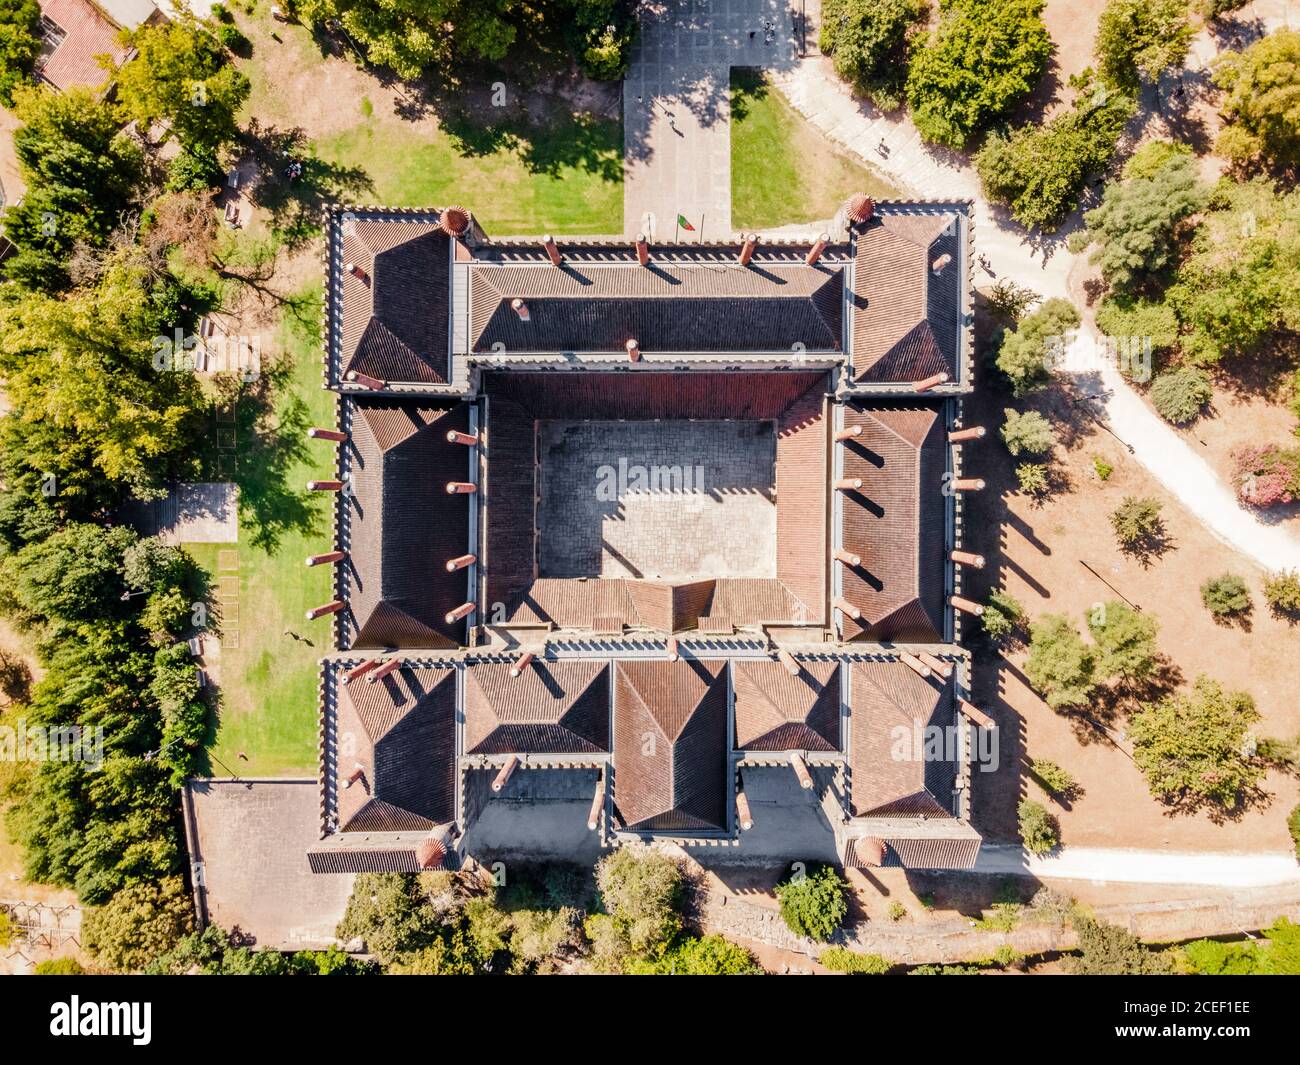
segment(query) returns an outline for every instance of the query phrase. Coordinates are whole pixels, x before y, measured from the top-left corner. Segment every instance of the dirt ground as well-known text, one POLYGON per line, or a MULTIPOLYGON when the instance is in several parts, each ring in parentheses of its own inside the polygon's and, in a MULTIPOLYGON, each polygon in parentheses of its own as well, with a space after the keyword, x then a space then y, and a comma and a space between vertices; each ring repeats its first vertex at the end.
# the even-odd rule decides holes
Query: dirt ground
MULTIPOLYGON (((1259 591, 1263 570, 1218 541, 1168 494, 1105 428, 1085 418, 1061 385, 1053 385, 1026 405, 1047 415, 1057 428, 1056 478, 1062 487, 1041 506, 1015 491, 1013 462, 995 433, 1010 401, 985 370, 985 385, 967 406, 967 423, 988 425, 991 435, 966 451, 966 468, 989 482, 985 491, 967 499, 966 548, 983 552, 990 562, 984 572, 967 572, 967 589, 980 599, 994 586, 1008 590, 1033 618, 1049 612, 1068 614, 1083 630, 1084 612, 1095 604, 1123 596, 1160 620, 1158 647, 1169 658, 1168 680, 1188 685, 1203 672, 1231 689, 1250 692, 1262 716, 1257 735, 1289 738, 1300 732, 1300 710, 1290 678, 1300 650, 1300 629, 1270 616, 1259 591), (1162 557, 1141 561, 1119 552, 1108 517, 1126 496, 1152 496, 1162 501, 1170 545, 1162 557), (1255 607, 1245 624, 1217 624, 1201 603, 1199 587, 1209 577, 1228 571, 1242 575, 1254 591, 1255 607), (1094 457, 1115 467, 1104 483, 1094 470, 1094 457), (997 543, 977 531, 999 528, 997 543)), ((1000 723, 1002 769, 994 774, 975 773, 972 799, 980 828, 995 838, 1014 839, 1017 801, 1024 796, 1043 798, 1022 770, 1028 758, 1058 761, 1080 781, 1083 795, 1066 806, 1055 805, 1065 844, 1233 851, 1285 851, 1291 846, 1284 820, 1298 798, 1297 780, 1275 773, 1266 779, 1267 800, 1217 823, 1207 814, 1173 814, 1150 797, 1144 778, 1125 749, 1124 727, 1136 701, 1099 697, 1086 715, 1053 713, 1031 690, 1021 670, 1026 649, 1014 647, 1001 658, 978 634, 978 624, 967 629, 976 652, 975 696, 1000 723)))

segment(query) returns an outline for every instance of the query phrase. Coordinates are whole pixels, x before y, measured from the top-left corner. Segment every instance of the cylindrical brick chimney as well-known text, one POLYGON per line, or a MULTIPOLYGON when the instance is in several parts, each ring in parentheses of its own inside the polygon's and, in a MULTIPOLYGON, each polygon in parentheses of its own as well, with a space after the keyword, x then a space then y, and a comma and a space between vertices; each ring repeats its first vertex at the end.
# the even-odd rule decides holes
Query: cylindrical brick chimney
POLYGON ((323 428, 314 427, 308 429, 307 434, 309 438, 340 442, 345 441, 349 438, 345 432, 323 428))
POLYGON ((853 620, 859 620, 861 617, 861 610, 841 597, 834 600, 833 606, 853 620))
POLYGON ((511 754, 505 763, 498 772, 492 782, 491 788, 494 793, 499 793, 506 785, 520 763, 519 755, 511 754))
POLYGON ((860 490, 864 484, 860 478, 840 478, 834 482, 833 487, 838 491, 853 491, 860 490))
POLYGON ((454 572, 468 567, 476 562, 476 554, 470 553, 448 560, 445 564, 445 568, 447 572, 454 572))
POLYGON ((958 704, 960 711, 969 719, 978 726, 984 728, 991 728, 995 726, 995 720, 966 699, 959 699, 958 704))
POLYGON ((563 261, 555 241, 552 236, 548 234, 543 237, 543 245, 553 266, 559 267, 563 261))
POLYGON ((643 267, 647 266, 649 262, 649 247, 644 233, 638 233, 636 241, 636 254, 639 265, 643 267))
POLYGON ((952 675, 953 669, 952 663, 942 660, 927 652, 919 652, 918 656, 925 665, 931 670, 946 679, 952 675))
POLYGON ((798 779, 800 786, 805 790, 813 788, 813 779, 803 758, 798 752, 791 754, 789 760, 792 767, 798 779))
POLYGON ((344 486, 344 482, 340 480, 315 480, 307 482, 307 490, 312 491, 335 492, 341 491, 344 486))
POLYGON ((930 677, 931 670, 917 657, 907 652, 900 652, 900 660, 920 676, 925 677, 930 677))
POLYGON ((355 370, 351 370, 346 375, 346 382, 356 384, 373 391, 383 390, 386 386, 387 382, 355 370))
POLYGON ((402 660, 398 658, 394 658, 389 660, 367 674, 366 679, 367 683, 372 684, 398 671, 402 665, 402 660))
POLYGON ((977 616, 981 616, 984 611, 984 607, 978 603, 960 596, 953 595, 948 598, 949 604, 957 610, 977 616))
POLYGON ((348 262, 345 266, 346 272, 353 277, 364 282, 369 280, 368 274, 361 266, 354 262, 348 262))
POLYGON ((934 260, 931 266, 932 272, 937 275, 941 273, 952 261, 952 256, 948 253, 943 253, 934 260))
POLYGON ((639 342, 634 338, 628 340, 625 345, 630 361, 637 362, 641 360, 641 352, 639 342))
POLYGON ((473 614, 476 608, 474 603, 467 602, 462 604, 446 614, 444 618, 445 623, 449 625, 453 624, 473 614))
POLYGON ((369 659, 354 667, 343 675, 342 680, 345 685, 359 678, 375 668, 380 664, 378 659, 369 659))
POLYGON ((512 308, 521 320, 526 322, 530 320, 530 315, 527 305, 523 299, 516 297, 511 302, 512 308))
POLYGON ((476 485, 471 482, 454 482, 447 482, 446 489, 447 494, 474 494, 477 490, 476 485))
POLYGON ((679 644, 677 638, 670 636, 666 642, 666 655, 669 662, 677 662, 680 658, 679 644))
POLYGON ((742 831, 749 831, 753 826, 753 818, 748 800, 743 790, 737 790, 736 795, 736 803, 737 823, 742 831))
POLYGON ((791 653, 784 649, 778 649, 777 654, 778 659, 790 675, 797 676, 801 673, 801 667, 799 663, 791 653))
POLYGON ((974 426, 949 432, 948 439, 951 442, 959 442, 982 439, 986 434, 986 429, 982 426, 974 426))
POLYGON ((815 265, 819 260, 829 243, 829 234, 823 232, 810 250, 805 260, 806 265, 811 266, 815 265))
POLYGON ((940 372, 922 380, 917 381, 912 384, 913 389, 918 392, 924 392, 945 383, 950 379, 950 375, 945 372, 940 372))
POLYGON ((516 661, 511 668, 510 673, 512 677, 519 677, 530 665, 534 658, 533 652, 525 652, 516 661))
POLYGON ((587 825, 588 831, 596 831, 599 825, 599 821, 604 805, 605 791, 603 771, 598 774, 596 785, 588 815, 587 825))
POLYGON ((954 550, 949 553, 949 557, 951 561, 978 569, 984 568, 986 560, 983 555, 959 550, 954 550))
POLYGON ((978 478, 955 478, 950 483, 954 491, 975 491, 982 490, 985 486, 985 481, 978 478))
POLYGON ((741 250, 738 256, 739 265, 743 267, 748 265, 751 260, 758 241, 758 234, 750 234, 745 240, 741 250))
POLYGON ((306 611, 306 620, 314 620, 325 615, 338 612, 344 609, 345 605, 342 601, 336 601, 320 606, 312 608, 306 611))
POLYGON ((346 553, 342 551, 334 551, 311 556, 306 559, 306 565, 309 567, 341 561, 347 557, 346 553))
POLYGON ((861 557, 857 554, 848 551, 842 548, 837 548, 834 553, 834 558, 844 564, 853 567, 857 567, 861 565, 861 557))
POLYGON ((834 438, 835 442, 844 442, 856 438, 862 434, 862 425, 854 425, 843 428, 834 434, 834 438))
POLYGON ((478 444, 479 438, 476 433, 469 433, 456 430, 449 430, 446 435, 446 439, 450 443, 468 446, 474 446, 478 444))

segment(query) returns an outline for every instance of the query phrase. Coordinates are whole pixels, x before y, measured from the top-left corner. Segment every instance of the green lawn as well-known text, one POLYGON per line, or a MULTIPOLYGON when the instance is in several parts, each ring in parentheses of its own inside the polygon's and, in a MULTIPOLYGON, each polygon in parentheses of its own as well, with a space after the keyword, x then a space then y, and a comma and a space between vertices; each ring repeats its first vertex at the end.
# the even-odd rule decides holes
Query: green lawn
POLYGON ((879 199, 900 198, 903 194, 876 171, 836 147, 801 117, 759 71, 750 68, 731 68, 731 98, 732 224, 738 229, 764 229, 831 218, 849 195, 860 191, 879 199))
MULTIPOLYGON (((330 620, 304 621, 305 610, 332 598, 330 583, 333 567, 306 568, 305 557, 332 548, 332 496, 308 494, 303 490, 307 479, 332 475, 334 451, 327 442, 304 441, 303 430, 309 426, 334 424, 334 397, 321 388, 320 350, 314 322, 304 326, 287 313, 274 345, 290 361, 269 402, 275 413, 260 425, 253 424, 265 408, 252 400, 241 401, 235 440, 217 438, 241 491, 239 544, 187 544, 187 548, 210 573, 223 638, 220 659, 213 667, 220 679, 218 721, 212 772, 219 777, 232 770, 242 775, 315 774, 317 743, 317 678, 319 657, 330 650, 330 620), (295 640, 284 631, 300 633, 304 640, 295 640)), ((304 294, 302 307, 319 306, 319 289, 304 294)))

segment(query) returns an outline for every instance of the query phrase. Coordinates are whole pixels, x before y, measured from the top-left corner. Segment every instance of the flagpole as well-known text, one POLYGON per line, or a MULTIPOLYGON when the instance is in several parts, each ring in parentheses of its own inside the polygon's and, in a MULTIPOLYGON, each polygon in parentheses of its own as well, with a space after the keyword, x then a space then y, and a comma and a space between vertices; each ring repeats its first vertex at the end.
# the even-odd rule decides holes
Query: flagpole
POLYGON ((674 243, 679 243, 680 226, 680 213, 676 214, 674 243))
POLYGON ((699 236, 697 239, 697 243, 702 243, 703 237, 704 223, 704 219, 705 215, 702 211, 701 219, 701 223, 699 236))

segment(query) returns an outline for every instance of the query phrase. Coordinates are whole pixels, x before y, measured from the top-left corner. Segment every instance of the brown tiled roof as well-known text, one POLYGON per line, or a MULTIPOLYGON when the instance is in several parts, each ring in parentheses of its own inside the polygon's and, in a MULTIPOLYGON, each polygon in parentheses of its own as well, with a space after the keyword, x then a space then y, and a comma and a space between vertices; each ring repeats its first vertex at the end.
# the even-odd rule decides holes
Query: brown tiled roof
POLYGON ((841 702, 840 667, 837 662, 803 661, 800 674, 793 677, 782 663, 770 659, 740 660, 733 664, 734 695, 735 746, 740 749, 760 751, 804 750, 829 752, 839 750, 841 702))
POLYGON ((481 663, 467 667, 465 683, 465 754, 544 753, 548 754, 608 752, 609 748, 609 664, 582 660, 545 661, 536 658, 516 677, 511 676, 511 663, 481 663))
POLYGON ((373 683, 363 678, 338 686, 334 750, 338 753, 333 773, 339 831, 391 832, 424 830, 454 820, 456 683, 454 669, 405 666, 373 683), (362 777, 346 787, 348 777, 359 767, 362 777))
POLYGON ((824 620, 826 558, 823 550, 827 491, 825 398, 828 376, 820 372, 750 373, 485 373, 484 387, 489 399, 484 437, 487 501, 484 558, 488 601, 505 603, 511 622, 553 622, 562 627, 587 628, 595 617, 618 617, 628 626, 671 631, 693 627, 701 615, 727 615, 737 624, 798 621, 815 625, 824 620), (535 422, 550 419, 701 419, 776 420, 777 577, 720 579, 676 583, 607 579, 586 581, 536 577, 535 474, 535 422))
POLYGON ((856 228, 852 323, 852 359, 854 378, 858 382, 916 381, 944 371, 957 380, 961 352, 963 259, 956 214, 895 214, 878 212, 868 224, 856 228), (935 275, 932 265, 945 254, 952 258, 945 268, 935 275))
POLYGON ((769 264, 652 264, 645 268, 633 263, 567 263, 563 266, 478 263, 471 268, 471 350, 484 353, 499 343, 509 352, 622 352, 627 339, 635 338, 646 352, 789 352, 801 343, 806 351, 839 351, 842 345, 843 269, 837 265, 769 264), (527 304, 529 319, 523 321, 510 304, 519 297, 527 304))
POLYGON ((106 54, 111 57, 114 67, 120 67, 133 52, 118 41, 119 28, 88 0, 40 0, 41 13, 58 25, 67 35, 39 68, 40 76, 61 91, 78 86, 97 88, 112 76, 97 61, 97 55, 106 54))
POLYGON ((437 217, 355 214, 350 220, 335 214, 339 245, 332 259, 333 281, 338 293, 339 377, 354 370, 385 381, 436 384, 449 380, 450 268, 449 237, 437 226, 437 217), (348 262, 359 266, 367 276, 355 277, 345 269, 348 262))
POLYGON ((970 837, 950 838, 904 837, 891 836, 882 839, 852 840, 847 842, 844 864, 851 867, 868 868, 882 865, 912 869, 968 869, 974 867, 982 841, 972 833, 970 837), (879 844, 884 846, 883 859, 877 859, 879 844))
MULTIPOLYGON (((932 725, 947 729, 957 722, 951 682, 922 677, 899 660, 855 662, 851 668, 849 755, 851 812, 855 816, 913 816, 952 817, 957 762, 940 757, 926 757, 926 748, 916 749, 917 741, 926 738, 914 730, 932 725)), ((937 754, 956 753, 944 750, 937 754)))
POLYGON ((415 848, 350 848, 320 847, 308 850, 307 857, 311 872, 321 874, 339 874, 368 872, 381 873, 419 873, 421 869, 415 848))
POLYGON ((694 832, 727 829, 728 772, 727 701, 726 663, 684 659, 674 663, 663 660, 618 661, 615 665, 615 693, 614 802, 623 827, 639 831, 694 832))
POLYGON ((468 477, 470 450, 445 440, 448 429, 469 429, 469 404, 442 408, 426 402, 349 400, 351 433, 349 454, 352 492, 340 496, 349 560, 344 567, 348 613, 341 628, 344 648, 442 648, 463 644, 467 622, 446 625, 445 614, 467 600, 468 586, 466 572, 446 573, 445 562, 468 551, 470 496, 447 494, 445 483, 468 477))
POLYGON ((862 611, 861 619, 844 618, 844 637, 901 642, 934 642, 944 638, 945 525, 948 499, 943 493, 946 456, 944 420, 940 408, 916 405, 845 405, 844 426, 862 426, 861 434, 843 445, 843 477, 862 479, 862 489, 842 493, 841 546, 862 558, 860 567, 840 566, 842 597, 862 611))

